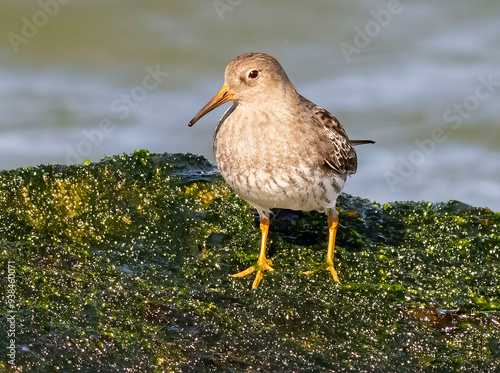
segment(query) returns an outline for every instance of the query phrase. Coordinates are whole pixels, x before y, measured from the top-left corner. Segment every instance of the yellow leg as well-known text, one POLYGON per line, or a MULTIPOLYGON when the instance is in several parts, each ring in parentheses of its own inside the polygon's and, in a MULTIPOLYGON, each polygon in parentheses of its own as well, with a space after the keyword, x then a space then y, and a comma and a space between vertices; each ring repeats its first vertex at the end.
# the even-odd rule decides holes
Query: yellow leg
POLYGON ((252 287, 253 289, 257 288, 259 284, 263 277, 262 272, 266 270, 271 271, 275 270, 270 266, 267 260, 266 255, 266 250, 267 238, 269 230, 269 219, 264 218, 260 220, 260 227, 262 235, 261 245, 260 252, 257 264, 243 271, 236 274, 232 275, 232 277, 243 277, 253 273, 253 272, 257 271, 256 277, 253 283, 252 287))
POLYGON ((328 213, 328 218, 327 222, 328 222, 329 233, 328 248, 326 261, 328 266, 327 270, 328 269, 331 273, 334 281, 339 282, 339 279, 336 271, 334 268, 334 255, 335 241, 338 224, 339 220, 337 216, 335 218, 331 210, 328 213))

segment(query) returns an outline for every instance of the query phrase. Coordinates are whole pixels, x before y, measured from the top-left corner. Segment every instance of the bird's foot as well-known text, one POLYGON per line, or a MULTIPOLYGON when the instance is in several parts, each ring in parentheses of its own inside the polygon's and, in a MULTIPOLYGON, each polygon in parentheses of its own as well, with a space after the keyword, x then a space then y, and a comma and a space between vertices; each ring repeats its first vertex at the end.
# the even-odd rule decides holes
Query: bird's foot
POLYGON ((254 281, 252 287, 254 289, 256 289, 260 283, 263 277, 263 271, 274 271, 274 270, 267 261, 263 261, 265 262, 260 262, 255 266, 250 267, 245 270, 238 273, 232 275, 232 277, 243 277, 253 273, 253 272, 257 271, 257 273, 254 281))
POLYGON ((333 264, 329 264, 331 265, 328 265, 327 270, 329 270, 332 276, 334 281, 338 283, 340 283, 336 270, 334 268, 333 264))

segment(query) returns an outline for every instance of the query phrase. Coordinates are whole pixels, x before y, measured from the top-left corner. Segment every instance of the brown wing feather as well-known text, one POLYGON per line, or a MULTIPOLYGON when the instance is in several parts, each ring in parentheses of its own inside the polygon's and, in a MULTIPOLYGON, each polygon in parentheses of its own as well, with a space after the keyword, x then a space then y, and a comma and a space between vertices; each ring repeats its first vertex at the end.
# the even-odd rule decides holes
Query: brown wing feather
POLYGON ((323 108, 316 106, 313 111, 313 120, 316 124, 324 129, 328 143, 326 147, 328 154, 326 157, 325 162, 330 168, 339 173, 355 174, 357 167, 357 155, 343 127, 337 119, 333 115, 323 108))
POLYGON ((372 140, 350 140, 351 144, 355 146, 359 145, 368 144, 373 144, 376 142, 372 140))

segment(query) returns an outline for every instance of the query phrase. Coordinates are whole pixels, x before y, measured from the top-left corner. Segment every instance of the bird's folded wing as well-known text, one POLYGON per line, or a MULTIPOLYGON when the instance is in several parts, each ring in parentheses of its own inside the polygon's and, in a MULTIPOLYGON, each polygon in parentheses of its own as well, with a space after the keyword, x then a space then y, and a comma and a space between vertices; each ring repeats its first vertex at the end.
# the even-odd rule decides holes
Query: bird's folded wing
POLYGON ((326 134, 326 146, 327 154, 325 154, 325 163, 336 172, 341 173, 355 174, 357 167, 357 158, 356 153, 343 127, 337 119, 333 115, 323 108, 316 106, 313 112, 313 122, 324 130, 326 134))

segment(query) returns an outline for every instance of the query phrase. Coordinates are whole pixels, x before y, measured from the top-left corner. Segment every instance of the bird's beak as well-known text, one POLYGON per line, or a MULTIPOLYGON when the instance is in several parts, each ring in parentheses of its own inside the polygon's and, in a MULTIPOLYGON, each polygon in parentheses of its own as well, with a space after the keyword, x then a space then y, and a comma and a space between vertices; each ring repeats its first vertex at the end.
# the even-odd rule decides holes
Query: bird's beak
POLYGON ((219 106, 223 104, 232 100, 233 95, 225 84, 222 89, 198 112, 188 124, 189 127, 193 126, 199 119, 205 115, 219 106))

